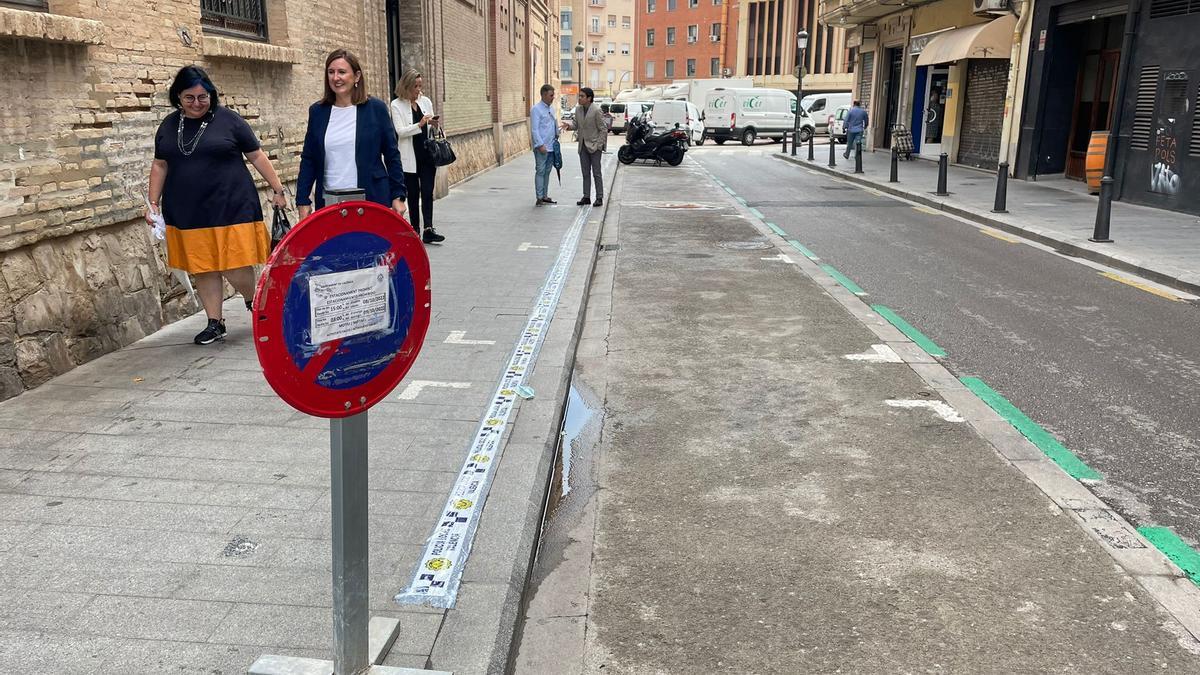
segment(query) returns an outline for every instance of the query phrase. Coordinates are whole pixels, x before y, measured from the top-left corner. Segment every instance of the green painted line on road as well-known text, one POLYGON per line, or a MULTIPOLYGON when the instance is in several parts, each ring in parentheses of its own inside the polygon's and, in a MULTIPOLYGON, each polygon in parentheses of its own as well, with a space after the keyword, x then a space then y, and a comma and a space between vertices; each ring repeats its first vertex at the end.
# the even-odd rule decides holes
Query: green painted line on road
POLYGON ((978 378, 970 377, 961 377, 960 381, 1007 421, 1061 468, 1074 478, 1082 480, 1103 480, 1102 476, 1082 461, 1048 432, 1000 394, 978 378))
POLYGON ((746 206, 747 202, 743 197, 735 195, 735 199, 741 204, 746 206))
POLYGON ((841 285, 856 295, 867 295, 865 291, 851 280, 831 265, 822 263, 821 267, 841 285))
POLYGON ((773 223, 767 222, 766 224, 773 232, 785 238, 788 234, 777 225, 773 223))
POLYGON ((796 249, 811 260, 815 261, 819 260, 818 256, 795 239, 789 239, 788 242, 792 247, 796 249))
POLYGON ((749 210, 754 216, 760 219, 765 219, 764 214, 756 208, 750 207, 749 210))
POLYGON ((724 186, 725 191, 731 195, 735 195, 736 194, 734 190, 727 186, 724 186))
POLYGON ((1137 527, 1138 532, 1148 540, 1174 563, 1181 568, 1196 585, 1200 586, 1200 554, 1174 533, 1169 527, 1149 527, 1137 527))
POLYGON ((888 307, 881 305, 871 305, 872 309, 883 317, 915 343, 932 356, 946 356, 945 350, 903 319, 888 307))

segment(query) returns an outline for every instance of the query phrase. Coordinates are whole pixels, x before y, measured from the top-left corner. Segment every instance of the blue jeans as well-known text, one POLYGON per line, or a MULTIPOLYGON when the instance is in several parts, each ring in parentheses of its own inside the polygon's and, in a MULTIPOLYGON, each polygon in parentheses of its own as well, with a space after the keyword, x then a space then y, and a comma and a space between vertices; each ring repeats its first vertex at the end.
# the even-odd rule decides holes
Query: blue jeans
POLYGON ((844 157, 848 159, 853 148, 857 145, 861 145, 864 132, 862 131, 849 131, 847 134, 847 142, 844 157))
POLYGON ((538 199, 544 198, 548 196, 548 189, 550 173, 553 167, 553 163, 549 152, 542 153, 535 147, 533 152, 535 157, 535 192, 538 199))

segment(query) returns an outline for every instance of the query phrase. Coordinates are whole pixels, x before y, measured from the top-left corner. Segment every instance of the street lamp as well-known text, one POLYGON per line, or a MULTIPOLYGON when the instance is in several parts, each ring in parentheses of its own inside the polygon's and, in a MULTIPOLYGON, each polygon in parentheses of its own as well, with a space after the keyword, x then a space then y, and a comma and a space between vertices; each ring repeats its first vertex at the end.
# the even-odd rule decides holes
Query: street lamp
POLYGON ((802 29, 797 34, 796 42, 797 46, 797 59, 796 74, 797 78, 796 97, 796 106, 794 122, 794 129, 792 151, 792 155, 796 155, 796 146, 799 142, 800 124, 802 108, 801 106, 802 90, 802 80, 804 72, 805 54, 809 37, 808 31, 802 29))
POLYGON ((577 58, 579 74, 577 80, 578 86, 583 87, 583 78, 582 74, 583 68, 583 53, 585 49, 583 42, 579 41, 574 49, 577 58))

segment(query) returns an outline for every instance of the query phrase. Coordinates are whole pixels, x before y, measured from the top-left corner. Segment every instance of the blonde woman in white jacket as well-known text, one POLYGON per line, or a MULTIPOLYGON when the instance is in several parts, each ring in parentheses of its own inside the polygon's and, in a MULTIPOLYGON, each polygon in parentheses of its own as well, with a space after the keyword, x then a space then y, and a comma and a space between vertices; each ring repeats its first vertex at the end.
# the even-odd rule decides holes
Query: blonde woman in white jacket
POLYGON ((425 243, 440 243, 446 238, 433 228, 433 195, 436 167, 426 149, 425 142, 429 135, 430 125, 438 125, 438 116, 433 114, 433 105, 429 98, 422 94, 423 79, 421 74, 410 69, 402 76, 395 90, 396 97, 390 104, 391 117, 398 137, 398 146, 404 171, 408 197, 409 215, 412 225, 425 243))

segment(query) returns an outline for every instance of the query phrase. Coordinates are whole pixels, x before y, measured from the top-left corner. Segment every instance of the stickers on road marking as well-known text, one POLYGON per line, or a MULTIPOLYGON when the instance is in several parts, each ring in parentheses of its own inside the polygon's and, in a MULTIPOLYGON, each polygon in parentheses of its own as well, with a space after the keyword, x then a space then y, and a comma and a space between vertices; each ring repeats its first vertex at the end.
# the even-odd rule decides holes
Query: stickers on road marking
POLYGON ((965 421, 953 407, 942 401, 918 400, 886 400, 886 405, 896 408, 929 408, 947 422, 960 423, 965 421))
POLYGON ((889 346, 885 344, 876 344, 871 346, 870 350, 866 352, 858 354, 848 354, 843 357, 848 360, 875 363, 904 363, 903 359, 889 346))
POLYGON ((1010 243, 1021 243, 1021 240, 990 229, 980 228, 978 231, 983 234, 996 239, 1010 243))
POLYGON ((409 585, 395 596, 396 602, 446 608, 454 606, 462 575, 496 467, 502 454, 502 441, 526 377, 536 363, 536 358, 551 322, 574 258, 583 227, 591 211, 591 206, 581 209, 562 240, 555 264, 548 273, 521 336, 516 344, 494 394, 467 449, 466 457, 425 547, 409 585))
POLYGON ((448 344, 471 345, 492 345, 496 342, 492 340, 469 340, 465 339, 466 331, 451 331, 443 343, 448 344))
POLYGON ((1169 300, 1178 302, 1184 299, 1168 291, 1160 289, 1151 285, 1110 272, 1100 272, 1101 276, 1127 285, 1169 300))
POLYGON ((415 400, 422 392, 425 388, 441 388, 464 389, 471 387, 471 383, 465 382, 429 381, 423 380, 413 380, 408 382, 406 387, 396 398, 403 400, 415 400))

